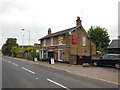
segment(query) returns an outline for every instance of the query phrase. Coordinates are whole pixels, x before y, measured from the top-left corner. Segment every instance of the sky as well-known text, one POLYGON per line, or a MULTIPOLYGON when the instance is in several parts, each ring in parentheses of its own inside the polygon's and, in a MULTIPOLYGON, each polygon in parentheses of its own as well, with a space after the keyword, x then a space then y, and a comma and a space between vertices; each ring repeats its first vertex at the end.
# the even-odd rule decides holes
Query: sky
POLYGON ((48 28, 51 28, 52 32, 52 33, 69 28, 76 26, 76 20, 77 16, 80 16, 82 21, 82 24, 86 31, 88 31, 91 26, 99 26, 107 29, 108 33, 110 37, 110 40, 115 39, 117 38, 118 34, 118 4, 119 0, 0 0, 0 47, 4 44, 8 37, 9 38, 17 38, 17 43, 20 45, 24 44, 27 45, 29 44, 29 31, 31 32, 30 35, 30 44, 32 45, 35 43, 39 43, 38 39, 39 39, 44 36, 47 35, 48 28), (23 28, 26 31, 22 31, 23 28), (23 37, 24 34, 24 39, 23 37))

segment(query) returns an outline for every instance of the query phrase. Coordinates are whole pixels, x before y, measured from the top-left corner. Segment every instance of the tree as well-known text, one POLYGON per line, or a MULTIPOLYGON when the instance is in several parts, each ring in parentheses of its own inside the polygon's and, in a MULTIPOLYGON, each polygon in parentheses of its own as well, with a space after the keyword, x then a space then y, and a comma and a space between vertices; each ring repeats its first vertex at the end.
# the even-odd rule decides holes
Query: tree
POLYGON ((11 53, 15 54, 13 55, 15 56, 19 53, 20 49, 18 46, 14 46, 11 51, 11 53))
POLYGON ((101 43, 101 47, 104 48, 108 46, 110 41, 107 30, 104 28, 98 26, 94 27, 96 26, 93 27, 92 25, 91 27, 88 31, 88 33, 90 37, 96 45, 97 48, 101 43))
POLYGON ((14 46, 18 46, 17 41, 17 39, 15 38, 7 38, 6 42, 7 43, 3 44, 2 49, 2 53, 6 55, 12 54, 11 53, 11 51, 14 46))
POLYGON ((101 42, 97 48, 97 51, 103 52, 103 50, 101 46, 101 42))

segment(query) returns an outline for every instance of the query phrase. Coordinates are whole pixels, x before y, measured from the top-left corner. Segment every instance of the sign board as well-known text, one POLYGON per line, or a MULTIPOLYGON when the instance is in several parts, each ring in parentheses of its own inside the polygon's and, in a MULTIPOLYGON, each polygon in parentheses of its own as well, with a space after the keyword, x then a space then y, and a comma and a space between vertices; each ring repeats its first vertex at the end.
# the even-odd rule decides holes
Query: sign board
POLYGON ((54 59, 55 58, 51 58, 51 64, 55 64, 54 59))
POLYGON ((58 39, 59 44, 63 44, 64 42, 63 38, 64 40, 64 37, 63 36, 59 36, 58 39))
POLYGON ((76 35, 72 35, 72 44, 76 44, 76 35))
POLYGON ((56 46, 49 46, 48 49, 56 49, 58 47, 56 46))

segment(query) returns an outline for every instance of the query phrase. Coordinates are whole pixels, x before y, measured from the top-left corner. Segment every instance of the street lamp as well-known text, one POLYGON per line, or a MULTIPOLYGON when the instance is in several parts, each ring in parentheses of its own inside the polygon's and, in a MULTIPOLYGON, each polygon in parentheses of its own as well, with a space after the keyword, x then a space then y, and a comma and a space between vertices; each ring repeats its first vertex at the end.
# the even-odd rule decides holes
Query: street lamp
MULTIPOLYGON (((23 52, 23 48, 24 40, 24 34, 23 32, 23 36, 22 45, 22 50, 23 52)), ((25 30, 23 29, 22 29, 23 31, 25 30)))
POLYGON ((29 47, 30 45, 30 33, 32 32, 24 29, 21 30, 29 32, 29 47))
MULTIPOLYGON (((31 32, 27 30, 23 29, 22 30, 22 31, 26 31, 29 32, 29 47, 30 45, 30 34, 31 32)), ((28 49, 28 56, 30 59, 29 51, 28 49)), ((24 40, 24 34, 23 36, 23 42, 24 40)), ((23 44, 22 47, 23 49, 23 44)))

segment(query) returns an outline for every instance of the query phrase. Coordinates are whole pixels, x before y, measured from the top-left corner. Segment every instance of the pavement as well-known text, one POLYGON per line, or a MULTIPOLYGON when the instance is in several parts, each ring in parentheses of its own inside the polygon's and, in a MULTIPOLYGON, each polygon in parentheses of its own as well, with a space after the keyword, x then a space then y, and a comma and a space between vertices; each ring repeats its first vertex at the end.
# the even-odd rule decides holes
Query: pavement
MULTIPOLYGON (((49 62, 41 61, 36 61, 36 62, 29 60, 17 58, 17 60, 20 60, 34 64, 41 65, 47 67, 56 69, 68 72, 73 74, 82 76, 92 78, 94 79, 103 81, 111 83, 118 84, 118 73, 120 71, 114 68, 102 67, 94 67, 92 66, 88 67, 84 67, 81 65, 74 65, 62 63, 56 62, 58 63, 53 64, 49 64, 49 62)), ((6 57, 9 58, 14 58, 12 57, 6 57)))

